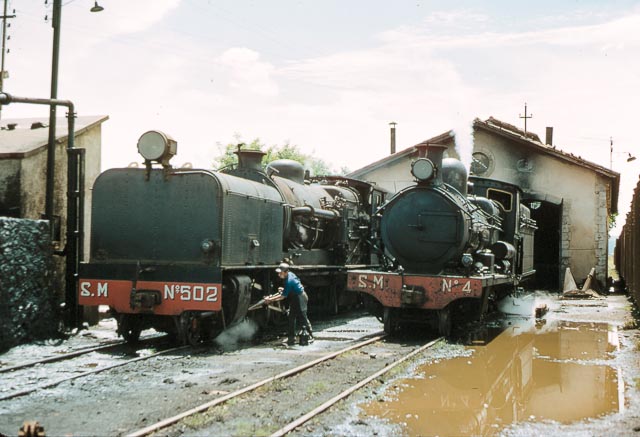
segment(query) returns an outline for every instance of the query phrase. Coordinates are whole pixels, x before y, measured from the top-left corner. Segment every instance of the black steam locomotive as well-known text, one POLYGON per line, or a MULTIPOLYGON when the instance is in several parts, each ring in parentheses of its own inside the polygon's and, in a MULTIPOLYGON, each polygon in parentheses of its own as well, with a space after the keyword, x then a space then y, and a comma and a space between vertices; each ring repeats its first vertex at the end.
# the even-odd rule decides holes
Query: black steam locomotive
MULTIPOLYGON (((142 329, 150 327, 174 334, 184 343, 193 343, 245 318, 250 306, 274 291, 275 267, 284 260, 288 261, 305 285, 315 308, 322 307, 335 311, 344 295, 347 269, 373 267, 379 262, 370 236, 378 232, 372 228, 371 215, 383 204, 385 192, 367 183, 342 177, 309 182, 300 163, 287 160, 274 161, 263 170, 261 163, 264 152, 238 149, 238 168, 223 172, 201 169, 173 169, 168 162, 176 152, 176 142, 162 132, 150 131, 141 136, 137 148, 145 160, 145 168, 123 168, 107 170, 98 177, 93 188, 90 261, 80 265, 78 292, 80 305, 109 305, 118 320, 118 332, 129 341, 136 341, 142 329)), ((251 313, 262 319, 268 316, 268 310, 261 309, 251 313)))
POLYGON ((351 270, 348 275, 348 289, 366 294, 371 311, 383 320, 385 332, 393 333, 404 323, 428 323, 447 336, 452 326, 452 315, 473 312, 479 315, 486 313, 491 301, 510 291, 521 281, 533 274, 533 238, 536 227, 528 208, 521 203, 521 190, 513 184, 475 177, 469 179, 464 164, 452 158, 443 159, 445 147, 437 145, 419 147, 419 158, 413 162, 411 171, 417 183, 395 194, 378 211, 382 241, 390 263, 387 269, 351 270), (470 184, 473 188, 473 194, 467 194, 470 184))

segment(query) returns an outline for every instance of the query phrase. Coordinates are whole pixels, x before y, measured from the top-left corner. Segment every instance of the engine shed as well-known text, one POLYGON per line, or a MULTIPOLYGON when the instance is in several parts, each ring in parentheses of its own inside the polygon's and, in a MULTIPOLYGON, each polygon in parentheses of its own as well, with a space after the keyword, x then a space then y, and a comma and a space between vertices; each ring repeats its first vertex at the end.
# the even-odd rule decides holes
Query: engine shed
POLYGON ((608 240, 611 217, 617 213, 620 174, 600 165, 565 152, 553 145, 552 128, 548 128, 545 143, 534 133, 524 131, 512 125, 491 117, 486 120, 475 119, 473 125, 473 150, 461 152, 456 146, 455 134, 452 130, 387 156, 349 174, 353 178, 374 182, 380 187, 396 192, 415 183, 408 164, 418 156, 418 146, 426 144, 439 144, 447 146, 444 157, 455 157, 470 166, 470 174, 519 185, 523 191, 523 201, 531 210, 532 217, 538 224, 534 248, 534 263, 537 274, 532 286, 552 291, 561 291, 567 266, 578 281, 585 279, 593 267, 598 282, 604 285, 608 276, 608 240))
MULTIPOLYGON (((18 119, 3 119, 0 125, 0 219, 5 218, 41 220, 45 212, 47 169, 48 118, 22 118, 18 119)), ((84 217, 85 228, 84 243, 84 256, 88 257, 91 195, 93 183, 100 172, 102 135, 101 126, 109 116, 81 116, 76 118, 74 132, 75 148, 84 150, 84 192, 83 201, 85 206, 84 217)), ((67 200, 68 173, 67 169, 68 127, 66 118, 58 116, 55 149, 55 165, 53 197, 53 219, 51 234, 53 250, 63 252, 66 244, 67 200)), ((65 258, 56 256, 53 259, 55 266, 53 285, 55 293, 61 296, 65 294, 65 258)), ((93 311, 91 321, 97 321, 97 311, 93 311)))

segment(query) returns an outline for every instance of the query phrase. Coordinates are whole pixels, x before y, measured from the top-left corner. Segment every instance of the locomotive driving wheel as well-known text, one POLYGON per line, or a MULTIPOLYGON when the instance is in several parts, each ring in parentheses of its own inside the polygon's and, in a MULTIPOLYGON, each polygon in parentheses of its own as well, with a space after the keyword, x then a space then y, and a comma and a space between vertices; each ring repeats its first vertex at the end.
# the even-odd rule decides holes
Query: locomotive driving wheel
POLYGON ((383 313, 382 319, 385 333, 390 335, 394 335, 399 329, 399 322, 398 309, 394 308, 385 307, 383 313))
POLYGON ((437 315, 438 327, 438 332, 441 336, 448 337, 451 335, 452 325, 451 317, 451 313, 449 308, 445 308, 438 311, 437 315))
POLYGON ((133 344, 138 342, 140 335, 142 329, 140 321, 138 316, 133 315, 125 314, 121 315, 118 321, 118 332, 124 339, 124 340, 130 344, 133 344))
POLYGON ((196 346, 201 341, 202 335, 202 324, 199 318, 188 312, 183 312, 180 317, 180 330, 179 334, 181 342, 184 345, 196 346))

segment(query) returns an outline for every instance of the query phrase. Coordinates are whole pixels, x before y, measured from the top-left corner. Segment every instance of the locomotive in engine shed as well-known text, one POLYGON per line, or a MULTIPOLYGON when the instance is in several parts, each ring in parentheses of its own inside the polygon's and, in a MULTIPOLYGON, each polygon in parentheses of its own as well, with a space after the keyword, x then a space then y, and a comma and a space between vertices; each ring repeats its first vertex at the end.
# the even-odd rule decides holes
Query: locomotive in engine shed
POLYGON ((416 183, 391 196, 379 210, 381 239, 388 262, 385 269, 353 269, 348 274, 347 289, 364 293, 369 310, 383 321, 385 332, 393 334, 405 324, 427 324, 447 336, 451 332, 453 315, 466 314, 481 316, 487 312, 491 302, 505 296, 520 283, 535 273, 533 266, 533 240, 536 226, 528 208, 521 203, 522 191, 517 185, 478 177, 468 177, 465 166, 457 159, 444 157, 445 146, 431 144, 418 147, 419 158, 412 162, 411 171, 416 183), (467 193, 471 186, 474 194, 467 193))
MULTIPOLYGON (((91 211, 90 259, 79 267, 78 298, 80 305, 108 305, 117 320, 119 333, 129 342, 136 342, 142 330, 151 327, 174 335, 184 344, 194 344, 245 318, 251 305, 274 292, 275 267, 285 259, 304 283, 314 307, 335 312, 345 295, 346 271, 355 268, 374 268, 379 264, 378 243, 371 236, 380 235, 370 217, 384 203, 386 192, 371 184, 343 177, 306 180, 303 165, 291 160, 272 161, 264 170, 262 164, 263 151, 237 149, 238 167, 224 171, 172 167, 169 161, 177 153, 177 144, 170 136, 158 131, 150 131, 139 137, 138 150, 144 159, 144 168, 114 168, 101 173, 94 184, 91 211)), ((268 308, 250 312, 263 321, 269 314, 268 308)))

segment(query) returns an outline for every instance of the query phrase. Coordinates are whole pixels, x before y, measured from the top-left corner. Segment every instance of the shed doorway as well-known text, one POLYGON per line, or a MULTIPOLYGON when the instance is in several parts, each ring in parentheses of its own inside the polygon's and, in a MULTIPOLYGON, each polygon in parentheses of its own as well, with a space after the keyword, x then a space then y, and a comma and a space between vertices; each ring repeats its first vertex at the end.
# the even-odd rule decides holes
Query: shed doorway
POLYGON ((560 254, 562 205, 542 200, 536 200, 530 199, 523 202, 531 209, 531 218, 535 220, 538 228, 535 234, 534 243, 534 267, 536 271, 535 276, 531 282, 527 284, 527 288, 532 287, 536 289, 556 292, 560 292, 560 254))

